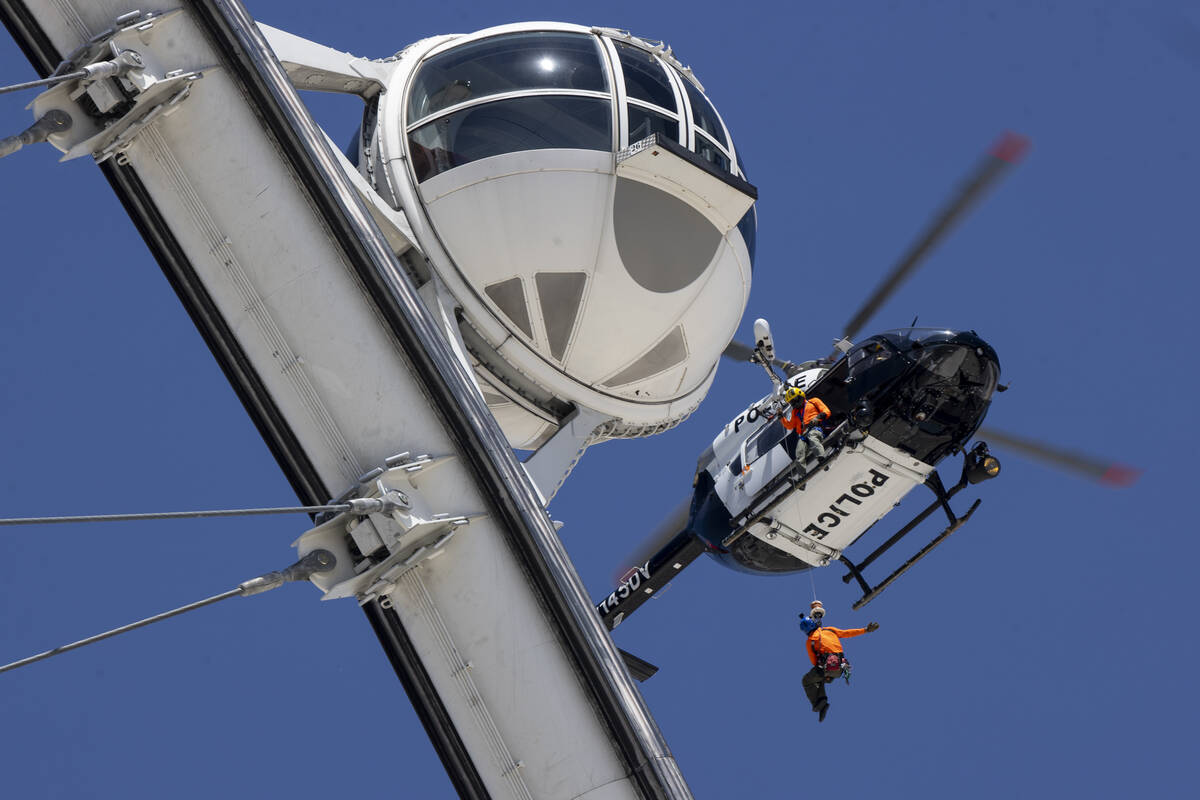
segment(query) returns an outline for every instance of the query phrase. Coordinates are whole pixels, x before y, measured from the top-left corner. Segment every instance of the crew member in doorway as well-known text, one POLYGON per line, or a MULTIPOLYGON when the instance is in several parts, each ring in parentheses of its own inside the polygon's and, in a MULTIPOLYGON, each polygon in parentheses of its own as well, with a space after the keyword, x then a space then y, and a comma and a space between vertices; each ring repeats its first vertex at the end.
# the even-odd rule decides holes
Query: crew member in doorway
POLYGON ((782 417, 782 423, 785 429, 795 431, 800 438, 796 450, 795 460, 804 463, 810 453, 818 460, 825 458, 824 434, 820 424, 830 417, 830 410, 820 398, 815 397, 808 399, 803 390, 793 386, 786 390, 784 397, 787 404, 782 417))
POLYGON ((806 649, 813 666, 803 677, 802 684, 814 712, 819 714, 819 721, 823 722, 830 706, 824 685, 841 676, 849 683, 850 665, 845 656, 840 640, 872 632, 879 628, 878 622, 871 622, 864 628, 842 630, 834 627, 823 627, 822 622, 825 611, 820 601, 813 601, 809 616, 800 613, 800 627, 807 635, 806 649))

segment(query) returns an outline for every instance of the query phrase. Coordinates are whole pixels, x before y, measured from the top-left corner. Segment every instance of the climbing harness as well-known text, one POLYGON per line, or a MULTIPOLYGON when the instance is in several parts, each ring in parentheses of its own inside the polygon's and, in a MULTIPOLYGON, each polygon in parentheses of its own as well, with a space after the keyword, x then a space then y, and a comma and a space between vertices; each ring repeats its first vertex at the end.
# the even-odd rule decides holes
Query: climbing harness
POLYGON ((852 669, 851 664, 842 653, 825 653, 820 655, 818 662, 825 674, 825 683, 831 683, 839 677, 843 677, 848 685, 852 669))

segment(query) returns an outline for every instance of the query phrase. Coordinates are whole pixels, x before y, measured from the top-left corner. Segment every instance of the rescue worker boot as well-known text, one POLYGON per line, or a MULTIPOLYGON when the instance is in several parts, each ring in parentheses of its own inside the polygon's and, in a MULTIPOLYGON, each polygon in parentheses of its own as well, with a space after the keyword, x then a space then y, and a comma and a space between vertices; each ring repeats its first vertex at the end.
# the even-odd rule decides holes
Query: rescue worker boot
POLYGON ((823 722, 826 716, 830 706, 829 702, 826 699, 820 706, 817 710, 818 714, 818 721, 823 722))

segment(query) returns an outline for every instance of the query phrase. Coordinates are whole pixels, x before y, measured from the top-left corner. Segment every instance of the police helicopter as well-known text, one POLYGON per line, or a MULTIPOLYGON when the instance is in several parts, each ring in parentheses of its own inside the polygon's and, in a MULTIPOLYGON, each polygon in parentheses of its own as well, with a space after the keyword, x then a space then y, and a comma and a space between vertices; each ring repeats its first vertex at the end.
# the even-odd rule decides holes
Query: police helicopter
MULTIPOLYGON (((597 611, 610 631, 705 552, 726 567, 749 573, 779 575, 840 563, 847 568, 843 582, 856 581, 863 593, 853 609, 866 605, 971 518, 981 501, 977 498, 961 515, 949 502, 960 490, 998 476, 1001 464, 984 441, 975 441, 995 392, 1004 390, 996 350, 974 331, 908 327, 850 341, 935 244, 1028 145, 1022 137, 1007 133, 990 151, 966 183, 852 319, 830 356, 798 364, 778 359, 768 321, 756 320, 754 347, 732 341, 724 355, 760 365, 773 383, 773 391, 750 405, 725 425, 698 460, 691 497, 650 536, 614 590, 597 604, 597 611), (853 562, 844 552, 922 484, 934 495, 931 502, 873 551, 853 562), (868 583, 863 570, 940 509, 948 522, 938 535, 877 584, 868 583), (806 399, 819 399, 828 408, 828 417, 818 422, 825 451, 810 459, 801 443, 801 430, 783 424, 788 413, 800 414, 806 399), (961 455, 957 480, 947 488, 937 469, 939 462, 961 455)), ((1069 453, 1024 438, 989 430, 985 433, 999 444, 1111 484, 1130 483, 1137 471, 1069 453)), ((626 660, 642 680, 656 669, 625 653, 626 660)))
POLYGON ((845 350, 837 360, 799 364, 785 381, 772 371, 773 346, 768 323, 757 320, 755 358, 772 378, 776 388, 731 420, 700 457, 685 518, 668 544, 631 572, 616 590, 597 605, 610 630, 705 551, 726 566, 751 573, 780 574, 826 566, 837 560, 846 565, 865 593, 853 608, 860 608, 970 518, 979 504, 978 500, 960 517, 948 502, 962 488, 997 476, 1001 465, 982 442, 968 448, 998 387, 999 363, 995 350, 974 332, 919 328, 894 330, 871 336, 845 350), (937 538, 876 587, 869 586, 860 571, 940 507, 950 522, 937 538), (922 483, 932 490, 936 499, 895 536, 856 565, 842 553, 922 483), (787 397, 802 405, 806 397, 819 398, 829 409, 822 457, 805 459, 799 433, 784 426, 787 397), (947 490, 934 467, 945 458, 957 453, 964 455, 960 480, 947 490))

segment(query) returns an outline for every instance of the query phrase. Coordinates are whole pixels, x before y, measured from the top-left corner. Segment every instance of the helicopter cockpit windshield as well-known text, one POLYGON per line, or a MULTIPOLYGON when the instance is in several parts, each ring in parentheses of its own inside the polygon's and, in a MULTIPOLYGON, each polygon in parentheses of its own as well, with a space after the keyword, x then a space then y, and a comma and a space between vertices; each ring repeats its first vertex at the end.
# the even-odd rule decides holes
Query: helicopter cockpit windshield
POLYGON ((896 329, 870 337, 848 354, 849 401, 874 410, 871 435, 913 454, 926 463, 934 463, 955 447, 960 446, 975 432, 997 386, 999 367, 995 351, 974 332, 927 328, 896 329))
POLYGON ((969 385, 976 396, 984 400, 989 400, 997 385, 999 369, 997 356, 992 348, 972 331, 958 332, 944 329, 922 328, 891 330, 881 336, 891 338, 898 350, 907 354, 911 360, 923 366, 934 374, 947 379, 958 378, 962 384, 969 385))

